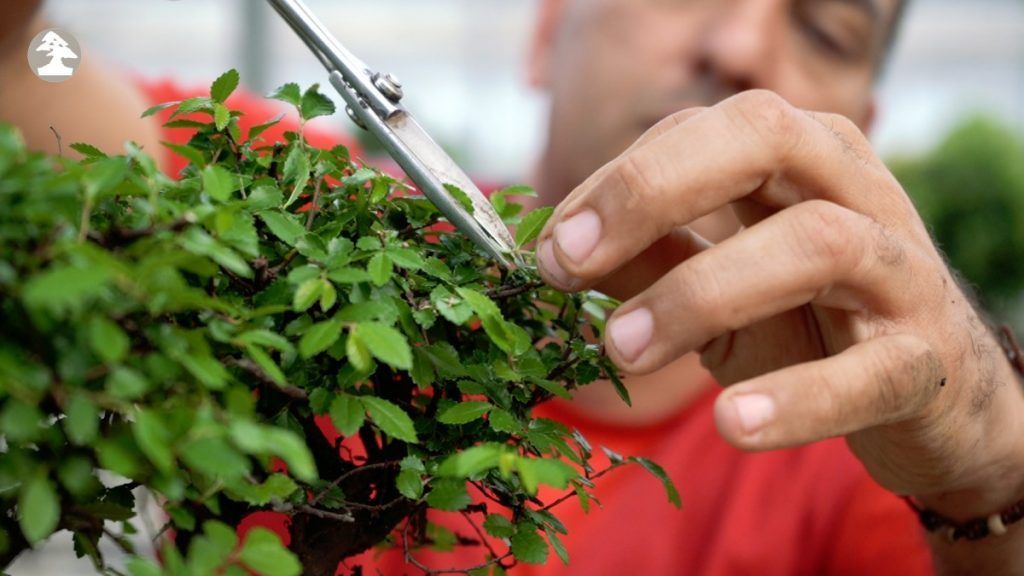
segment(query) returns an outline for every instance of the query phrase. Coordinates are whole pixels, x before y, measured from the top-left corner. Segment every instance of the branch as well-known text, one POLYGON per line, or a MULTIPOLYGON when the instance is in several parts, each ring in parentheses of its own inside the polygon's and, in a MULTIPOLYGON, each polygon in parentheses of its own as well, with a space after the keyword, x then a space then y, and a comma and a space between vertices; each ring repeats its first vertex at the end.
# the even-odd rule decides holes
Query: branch
POLYGON ((293 385, 287 384, 281 385, 267 375, 262 368, 253 362, 247 359, 238 359, 230 356, 223 361, 238 368, 257 379, 261 384, 275 388, 283 394, 293 399, 307 401, 309 396, 306 391, 293 385))
POLYGON ((512 298, 538 289, 546 285, 542 282, 531 282, 523 285, 508 287, 504 286, 487 291, 486 294, 490 298, 498 300, 512 298))
POLYGON ((363 465, 352 469, 341 475, 333 481, 319 493, 310 501, 310 505, 314 506, 331 490, 339 486, 344 481, 350 477, 359 473, 375 469, 385 468, 400 465, 400 461, 390 461, 363 465))

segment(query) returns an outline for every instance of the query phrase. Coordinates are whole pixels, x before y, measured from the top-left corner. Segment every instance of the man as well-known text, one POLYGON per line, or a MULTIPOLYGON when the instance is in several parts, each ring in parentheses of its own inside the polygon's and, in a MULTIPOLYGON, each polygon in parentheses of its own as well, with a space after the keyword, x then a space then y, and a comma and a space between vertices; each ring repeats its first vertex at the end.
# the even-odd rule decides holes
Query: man
MULTIPOLYGON (((991 516, 1024 499, 1024 393, 1000 346, 942 260, 909 200, 864 139, 875 112, 871 89, 904 3, 897 0, 550 0, 543 3, 540 31, 531 69, 534 81, 550 90, 553 101, 549 143, 537 177, 543 200, 559 206, 541 237, 538 254, 543 275, 553 286, 571 291, 595 287, 626 301, 610 320, 605 341, 610 355, 625 372, 652 375, 635 381, 634 396, 661 414, 691 401, 704 383, 695 356, 726 389, 714 402, 714 418, 721 435, 741 450, 776 450, 841 435, 880 485, 958 523, 991 516)), ((951 573, 1024 574, 1024 530, 1015 525, 1003 536, 948 542, 942 531, 927 538, 938 570, 951 573)), ((580 405, 609 418, 607 391, 581 392, 580 405)))
MULTIPOLYGON (((557 511, 569 526, 570 572, 584 574, 923 573, 927 560, 914 519, 899 500, 876 487, 838 439, 767 453, 743 454, 713 435, 713 421, 729 443, 747 450, 782 448, 842 435, 879 483, 957 521, 987 517, 1024 497, 1021 392, 1009 364, 942 262, 910 204, 860 135, 872 122, 871 87, 902 4, 894 0, 543 0, 531 68, 532 79, 552 94, 551 135, 536 178, 544 202, 560 205, 540 244, 541 267, 551 284, 570 291, 595 286, 627 301, 610 322, 608 352, 625 371, 643 375, 630 379, 635 409, 627 412, 606 386, 583 390, 572 406, 548 406, 542 412, 582 429, 590 439, 628 453, 645 453, 669 467, 685 498, 684 511, 672 511, 649 479, 624 470, 603 477, 597 487, 605 507, 585 515, 569 502, 557 511), (703 363, 727 390, 718 397, 703 363)), ((1023 572, 1021 526, 1011 526, 1006 535, 972 542, 929 539, 939 567, 951 572, 994 574, 1023 572)), ((385 573, 410 572, 398 554, 373 561, 385 573)), ((566 572, 554 559, 545 567, 518 566, 513 574, 566 572)), ((458 560, 433 566, 469 566, 458 560)))

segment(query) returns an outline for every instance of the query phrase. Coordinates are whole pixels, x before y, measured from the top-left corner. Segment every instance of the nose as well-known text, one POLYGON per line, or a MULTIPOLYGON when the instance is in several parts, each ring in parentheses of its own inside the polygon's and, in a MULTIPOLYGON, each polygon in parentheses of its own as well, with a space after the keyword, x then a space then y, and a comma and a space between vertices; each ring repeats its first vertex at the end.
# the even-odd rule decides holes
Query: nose
POLYGON ((756 88, 771 88, 769 81, 777 45, 784 40, 777 23, 784 10, 781 2, 777 0, 719 0, 719 10, 709 22, 702 40, 698 65, 701 72, 714 77, 716 81, 734 93, 756 88))

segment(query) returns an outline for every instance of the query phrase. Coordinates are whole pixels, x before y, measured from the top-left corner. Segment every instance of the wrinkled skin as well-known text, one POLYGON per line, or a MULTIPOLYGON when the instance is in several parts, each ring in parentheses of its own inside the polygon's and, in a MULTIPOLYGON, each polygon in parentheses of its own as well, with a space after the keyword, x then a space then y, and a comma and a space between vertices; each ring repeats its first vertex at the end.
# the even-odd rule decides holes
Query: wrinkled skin
MULTIPOLYGON (((606 343, 610 357, 626 372, 655 375, 651 388, 679 389, 695 371, 672 368, 693 352, 727 390, 716 400, 715 417, 721 434, 736 447, 752 450, 782 448, 842 435, 879 483, 960 521, 1006 509, 1024 495, 1024 393, 995 338, 933 244, 912 203, 863 136, 874 116, 872 89, 898 3, 892 0, 875 3, 833 0, 565 0, 544 3, 530 77, 553 96, 550 140, 538 175, 545 201, 559 204, 539 243, 539 258, 546 281, 563 290, 601 289, 626 301, 610 320, 606 343)), ((1024 569, 1024 540, 1019 529, 1013 537, 953 546, 933 540, 939 566, 954 572, 964 566, 987 574, 1024 569)))

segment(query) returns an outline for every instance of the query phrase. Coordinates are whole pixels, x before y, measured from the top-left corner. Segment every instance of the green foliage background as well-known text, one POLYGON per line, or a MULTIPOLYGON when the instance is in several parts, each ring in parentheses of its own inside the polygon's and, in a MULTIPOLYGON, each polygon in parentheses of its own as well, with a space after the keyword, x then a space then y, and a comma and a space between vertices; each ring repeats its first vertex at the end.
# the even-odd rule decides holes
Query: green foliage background
MULTIPOLYGON (((137 514, 132 490, 141 485, 158 494, 176 538, 162 541, 162 564, 136 556, 126 568, 133 576, 232 574, 333 574, 339 560, 373 546, 446 545, 456 539, 427 518, 427 509, 461 512, 506 546, 473 574, 499 573, 516 562, 546 563, 551 549, 568 563, 554 504, 536 499, 539 485, 551 485, 589 506, 595 471, 586 439, 556 422, 531 417, 532 406, 602 377, 611 378, 627 403, 628 395, 601 349, 582 338, 585 328, 600 336, 605 312, 616 304, 596 295, 565 295, 544 287, 532 268, 502 271, 460 234, 446 231, 434 206, 388 175, 352 162, 346 149, 316 150, 295 132, 282 143, 263 143, 259 135, 277 119, 241 134, 237 114, 223 103, 239 83, 233 70, 213 83, 211 94, 147 110, 174 109, 170 127, 195 132, 188 145, 167 145, 191 162, 177 180, 160 173, 151 158, 130 143, 124 156, 109 156, 86 144, 72 145, 86 159, 80 162, 30 153, 12 127, 0 127, 0 429, 0 566, 59 530, 72 530, 77 551, 106 573, 120 573, 98 554, 99 538, 108 537, 133 554, 131 519, 137 514), (256 528, 240 544, 233 528, 249 513, 276 510, 292 517, 290 551, 268 530, 256 528), (341 449, 321 432, 316 417, 325 418, 361 449, 341 449), (468 486, 485 501, 472 505, 468 486)), ((514 187, 491 199, 504 219, 519 228, 517 240, 525 255, 551 210, 522 214, 512 198, 532 191, 514 187)), ((294 105, 303 121, 335 112, 334 104, 316 90, 288 84, 270 96, 294 105)), ((610 454, 612 467, 635 462, 655 474, 678 506, 678 493, 654 462, 610 454)))
MULTIPOLYGON (((1007 129, 999 121, 983 116, 974 116, 959 123, 934 150, 917 157, 894 158, 888 164, 915 202, 939 245, 951 263, 977 291, 985 307, 1005 320, 1020 314, 1020 296, 1024 283, 1024 139, 1007 129)), ((1018 320, 1016 324, 1019 331, 1024 326, 1018 320)))

